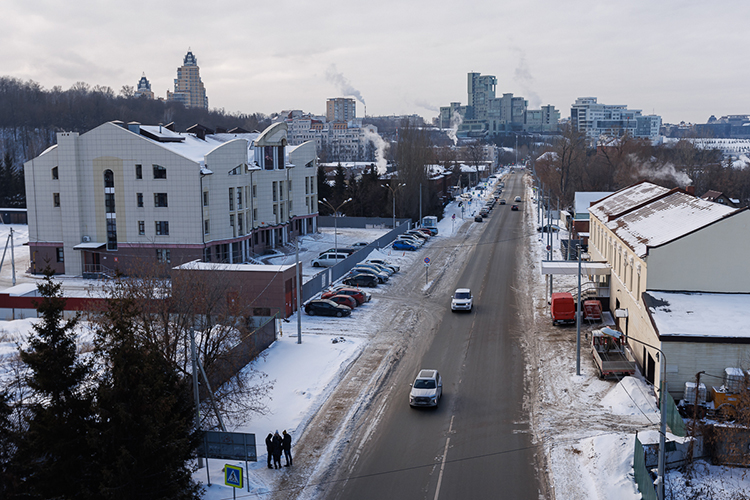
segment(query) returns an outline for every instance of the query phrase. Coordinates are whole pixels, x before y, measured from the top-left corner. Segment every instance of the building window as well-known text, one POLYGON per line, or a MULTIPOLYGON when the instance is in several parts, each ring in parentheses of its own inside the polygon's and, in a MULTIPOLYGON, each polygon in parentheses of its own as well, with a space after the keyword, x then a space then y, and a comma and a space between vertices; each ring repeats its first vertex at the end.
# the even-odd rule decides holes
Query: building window
POLYGON ((284 155, 284 147, 282 146, 278 146, 277 148, 276 146, 277 160, 277 164, 279 169, 281 169, 285 168, 284 155))
POLYGON ((156 235, 169 235, 169 225, 168 221, 155 221, 155 231, 156 235))
POLYGON ((235 216, 232 214, 230 214, 229 218, 230 222, 230 226, 233 227, 235 226, 235 216))
POLYGON ((234 188, 229 188, 229 210, 234 210, 234 188))
POLYGON ((269 146, 265 146, 263 149, 263 154, 264 170, 274 170, 273 151, 273 147, 269 146))
POLYGON ((53 193, 53 206, 56 207, 60 207, 60 194, 58 193, 53 193))
POLYGON ((243 203, 242 188, 237 187, 237 209, 241 211, 243 207, 243 203))
POLYGON ((258 215, 257 208, 254 208, 253 211, 253 220, 257 220, 258 219, 258 215))
POLYGON ((141 180, 142 178, 142 165, 140 164, 136 164, 135 167, 135 177, 137 180, 141 180))
POLYGON ((211 251, 210 247, 206 247, 203 251, 203 261, 206 262, 210 262, 211 260, 211 251))
POLYGON ((59 178, 58 171, 58 167, 56 166, 54 167, 53 167, 51 172, 52 174, 52 179, 54 180, 58 180, 59 178))
POLYGON ((208 191, 204 191, 203 194, 203 206, 205 207, 209 206, 209 193, 208 191))
POLYGON ((238 228, 238 233, 240 236, 243 235, 243 221, 244 217, 242 213, 240 213, 237 218, 238 228))
POLYGON ((114 188, 114 176, 112 171, 107 169, 104 173, 104 180, 105 188, 114 188))
POLYGON ((56 259, 58 263, 63 263, 64 261, 64 251, 63 247, 57 247, 56 250, 56 259))
POLYGON ((310 178, 309 177, 305 177, 305 194, 309 194, 309 182, 310 178))
POLYGON ((117 238, 116 223, 116 219, 112 218, 107 218, 106 222, 107 234, 107 250, 117 250, 117 238))
POLYGON ((158 262, 164 262, 169 263, 171 260, 171 253, 169 249, 156 249, 156 257, 158 262))
POLYGON ((165 167, 158 165, 154 164, 153 167, 153 175, 154 179, 166 179, 167 177, 167 172, 165 167))
POLYGON ((138 234, 141 235, 145 235, 145 221, 138 221, 138 234))
POLYGON ((209 234, 210 232, 210 220, 204 220, 204 234, 209 234))
POLYGON ((167 193, 154 193, 154 206, 157 207, 168 207, 168 197, 167 193))
POLYGON ((277 185, 278 183, 274 181, 272 184, 272 193, 273 191, 272 199, 274 202, 277 201, 277 185))
POLYGON ((252 194, 253 198, 256 198, 257 196, 257 185, 254 184, 252 187, 252 194))
POLYGON ((144 207, 143 194, 144 193, 136 193, 137 197, 137 207, 142 208, 144 207))
POLYGON ((284 194, 284 181, 280 181, 279 184, 279 196, 282 201, 285 199, 284 194))

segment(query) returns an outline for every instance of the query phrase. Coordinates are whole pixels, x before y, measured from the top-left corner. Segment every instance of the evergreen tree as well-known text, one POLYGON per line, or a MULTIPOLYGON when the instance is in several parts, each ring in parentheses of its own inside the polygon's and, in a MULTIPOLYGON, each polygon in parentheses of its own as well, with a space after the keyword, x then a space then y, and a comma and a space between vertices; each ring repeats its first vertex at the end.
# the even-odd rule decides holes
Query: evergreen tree
POLYGON ((29 341, 29 349, 20 351, 21 360, 30 368, 30 375, 25 382, 35 395, 30 406, 26 432, 19 444, 19 464, 23 467, 24 488, 32 498, 87 498, 90 492, 91 453, 86 443, 88 426, 92 418, 91 399, 84 388, 84 384, 90 371, 89 365, 81 361, 77 356, 75 329, 79 317, 67 320, 63 318, 65 302, 61 295, 61 284, 52 280, 52 272, 48 268, 45 279, 37 286, 42 299, 36 306, 42 320, 33 326, 33 332, 29 341))
POLYGON ((110 299, 97 333, 97 351, 103 361, 103 375, 98 386, 96 411, 99 417, 97 431, 93 435, 101 481, 99 491, 103 498, 120 499, 136 499, 159 498, 182 499, 195 498, 198 494, 198 486, 194 483, 189 465, 200 437, 194 429, 194 414, 188 382, 180 378, 156 345, 138 332, 135 319, 139 316, 135 300, 122 294, 117 294, 122 298, 110 299))
MULTIPOLYGON (((325 199, 332 200, 331 196, 333 192, 332 188, 327 181, 325 168, 322 166, 318 166, 317 177, 317 187, 318 199, 321 200, 325 199)), ((313 211, 318 208, 320 215, 330 215, 330 209, 323 204, 319 204, 318 207, 312 207, 313 211)))
POLYGON ((15 459, 17 442, 17 434, 14 429, 10 417, 12 410, 10 402, 10 396, 7 391, 0 392, 0 498, 10 498, 17 495, 18 481, 18 477, 15 459))
MULTIPOLYGON (((333 200, 329 198, 328 200, 336 207, 346 199, 347 186, 346 177, 346 172, 343 166, 339 163, 335 170, 334 177, 333 196, 333 200)), ((341 211, 345 211, 343 207, 341 211)))

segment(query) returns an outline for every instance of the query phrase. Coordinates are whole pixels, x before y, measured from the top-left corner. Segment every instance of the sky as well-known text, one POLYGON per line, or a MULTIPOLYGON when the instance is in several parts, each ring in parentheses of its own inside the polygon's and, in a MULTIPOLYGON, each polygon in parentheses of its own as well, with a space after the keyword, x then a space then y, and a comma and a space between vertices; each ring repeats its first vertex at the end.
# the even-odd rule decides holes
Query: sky
MULTIPOLYGON (((144 72, 157 96, 165 97, 189 48, 196 55, 211 107, 233 112, 269 114, 292 108, 323 115, 327 98, 358 94, 367 105, 367 115, 418 114, 428 119, 437 116, 438 108, 456 100, 465 104, 468 71, 497 76, 497 94, 510 93, 527 98, 531 109, 551 103, 567 118, 576 97, 595 96, 604 104, 626 104, 631 108, 661 115, 665 123, 705 123, 709 116, 750 113, 750 94, 747 90, 750 68, 739 55, 750 45, 749 2, 732 0, 713 3, 685 0, 611 2, 599 0, 507 0, 503 2, 430 0, 355 2, 338 0, 254 2, 236 0, 133 3, 102 0, 51 1, 47 0, 3 0, 0 33, 2 64, 0 75, 35 81, 47 89, 59 85, 65 90, 77 82, 111 87, 117 94, 124 85, 135 86, 144 72)), ((364 115, 364 105, 357 103, 357 116, 364 115)))

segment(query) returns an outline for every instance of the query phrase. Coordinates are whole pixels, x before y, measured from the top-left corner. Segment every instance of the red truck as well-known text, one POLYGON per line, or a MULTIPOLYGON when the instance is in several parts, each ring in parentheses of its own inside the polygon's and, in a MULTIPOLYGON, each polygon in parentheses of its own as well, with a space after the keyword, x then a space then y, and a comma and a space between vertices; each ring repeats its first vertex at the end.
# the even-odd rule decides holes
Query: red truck
POLYGON ((561 292, 551 294, 551 305, 550 309, 553 325, 560 323, 576 322, 576 305, 572 295, 566 292, 561 292))

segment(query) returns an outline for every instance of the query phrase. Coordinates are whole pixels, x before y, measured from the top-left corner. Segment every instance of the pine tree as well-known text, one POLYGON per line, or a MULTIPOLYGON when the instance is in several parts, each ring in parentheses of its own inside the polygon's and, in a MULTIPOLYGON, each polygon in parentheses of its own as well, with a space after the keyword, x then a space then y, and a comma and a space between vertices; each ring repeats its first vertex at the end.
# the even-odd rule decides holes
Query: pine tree
POLYGON ((93 433, 101 482, 99 490, 103 498, 155 498, 185 499, 197 497, 199 487, 194 483, 189 465, 199 438, 194 428, 194 413, 188 385, 168 362, 155 344, 137 331, 135 319, 138 315, 136 303, 132 298, 120 296, 122 298, 110 299, 97 333, 97 351, 104 363, 104 372, 97 391, 98 432, 93 433))
POLYGON ((90 477, 91 453, 87 446, 87 429, 92 418, 91 409, 91 398, 83 387, 91 368, 79 359, 76 349, 75 329, 78 322, 78 316, 65 321, 63 317, 65 302, 61 295, 61 284, 52 280, 52 271, 48 270, 44 279, 37 287, 42 299, 36 306, 42 320, 34 326, 29 342, 29 349, 20 351, 21 360, 30 368, 30 374, 26 382, 35 396, 30 406, 26 432, 19 444, 19 464, 23 468, 24 487, 32 497, 49 498, 86 498, 90 489, 90 477))
POLYGON ((16 495, 19 484, 16 464, 17 434, 12 424, 10 417, 12 410, 10 396, 7 390, 0 393, 0 498, 10 498, 16 495))

